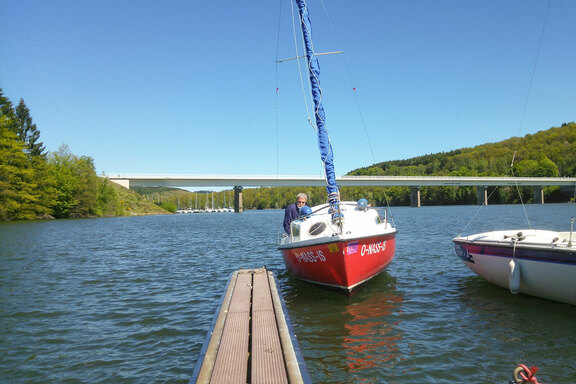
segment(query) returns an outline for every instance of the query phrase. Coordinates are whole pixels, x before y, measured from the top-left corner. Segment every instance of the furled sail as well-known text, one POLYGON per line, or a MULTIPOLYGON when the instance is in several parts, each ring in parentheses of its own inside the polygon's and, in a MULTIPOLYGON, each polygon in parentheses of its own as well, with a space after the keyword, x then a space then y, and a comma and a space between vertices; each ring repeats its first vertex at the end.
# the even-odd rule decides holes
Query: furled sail
POLYGON ((319 64, 315 53, 313 47, 311 36, 311 28, 309 15, 305 0, 296 0, 300 15, 301 25, 306 51, 312 94, 315 107, 315 115, 320 153, 325 169, 328 197, 330 203, 337 212, 340 200, 338 187, 336 183, 333 159, 333 154, 331 145, 325 125, 325 114, 322 102, 322 95, 319 78, 320 72, 319 64))

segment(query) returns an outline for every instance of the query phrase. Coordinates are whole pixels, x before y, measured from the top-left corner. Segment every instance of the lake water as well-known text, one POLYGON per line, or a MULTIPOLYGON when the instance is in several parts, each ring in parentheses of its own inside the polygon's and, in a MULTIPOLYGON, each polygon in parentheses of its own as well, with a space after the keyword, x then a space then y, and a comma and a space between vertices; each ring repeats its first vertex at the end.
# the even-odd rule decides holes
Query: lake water
MULTIPOLYGON (((465 234, 494 229, 527 228, 521 206, 488 206, 479 210, 474 205, 391 209, 398 229, 396 257, 387 270, 350 298, 297 280, 287 274, 276 244, 283 215, 280 210, 203 214, 6 223, 0 224, 0 383, 188 383, 217 306, 232 271, 265 265, 276 274, 313 383, 507 383, 518 362, 539 367, 538 378, 543 383, 576 383, 576 307, 522 295, 513 295, 476 277, 455 255, 451 240, 474 218, 465 234)), ((526 205, 532 227, 568 231, 570 219, 576 212, 573 204, 526 205)))

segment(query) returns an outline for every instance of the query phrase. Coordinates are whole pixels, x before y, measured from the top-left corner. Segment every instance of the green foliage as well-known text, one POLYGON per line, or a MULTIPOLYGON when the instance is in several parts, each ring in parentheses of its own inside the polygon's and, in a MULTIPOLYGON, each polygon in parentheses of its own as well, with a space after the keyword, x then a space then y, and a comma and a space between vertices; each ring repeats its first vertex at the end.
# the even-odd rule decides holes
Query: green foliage
POLYGON ((23 150, 24 146, 22 142, 18 140, 16 134, 5 127, 0 127, 0 220, 17 219, 30 219, 35 217, 38 209, 38 195, 34 181, 34 170, 29 163, 28 159, 23 150))
POLYGON ((40 132, 32 120, 30 113, 22 99, 15 109, 9 99, 5 98, 0 88, 0 220, 12 220, 33 219, 39 217, 55 217, 59 218, 163 213, 167 212, 154 204, 144 201, 142 197, 133 192, 122 192, 123 187, 113 185, 106 179, 97 177, 92 159, 85 156, 75 156, 65 144, 56 152, 45 155, 43 144, 39 141, 40 132))
POLYGON ((16 127, 18 135, 22 141, 26 144, 26 152, 32 157, 44 155, 44 146, 39 140, 40 132, 32 121, 29 110, 25 104, 23 99, 21 99, 18 105, 14 110, 16 127))
POLYGON ((48 160, 50 167, 52 176, 56 183, 57 194, 52 206, 54 216, 58 218, 67 218, 72 216, 74 209, 79 205, 80 178, 74 169, 78 160, 76 156, 72 155, 68 147, 63 144, 57 152, 51 153, 48 160))
POLYGON ((0 89, 0 129, 5 130, 9 130, 16 134, 17 134, 17 129, 16 118, 12 104, 10 100, 3 95, 2 89, 0 89))
POLYGON ((533 134, 529 134, 522 138, 514 137, 500 142, 481 145, 471 148, 464 148, 453 151, 426 155, 404 160, 389 161, 354 170, 348 174, 353 175, 387 175, 391 176, 406 175, 422 175, 493 176, 510 175, 510 164, 514 158, 515 167, 514 174, 520 176, 515 168, 521 168, 520 172, 538 177, 543 176, 549 176, 572 177, 576 176, 576 123, 572 122, 533 134))
POLYGON ((171 202, 162 202, 160 205, 162 208, 163 209, 169 212, 175 213, 177 210, 177 205, 171 202))
MULTIPOLYGON (((522 138, 515 137, 496 143, 491 143, 452 151, 426 155, 404 160, 389 161, 354 170, 348 175, 425 176, 505 176, 534 177, 576 177, 576 123, 572 122, 533 134, 529 134, 522 138), (514 158, 514 166, 510 166, 514 158)), ((475 190, 471 187, 426 187, 421 189, 421 199, 424 204, 472 204, 476 202, 475 190)), ((521 193, 502 186, 492 193, 491 203, 508 203, 531 200, 532 194, 529 188, 522 189, 521 193)), ((409 189, 391 188, 388 192, 391 205, 404 205, 409 199, 409 189)), ((555 193, 552 197, 558 201, 562 193, 557 190, 545 189, 545 198, 549 200, 549 194, 555 193)))
POLYGON ((111 182, 107 179, 101 177, 100 181, 105 184, 107 189, 111 189, 110 195, 113 197, 113 203, 109 203, 108 206, 111 213, 113 208, 115 213, 103 214, 106 216, 128 216, 139 215, 162 214, 169 213, 156 204, 143 198, 140 194, 133 190, 129 190, 115 183, 111 182))

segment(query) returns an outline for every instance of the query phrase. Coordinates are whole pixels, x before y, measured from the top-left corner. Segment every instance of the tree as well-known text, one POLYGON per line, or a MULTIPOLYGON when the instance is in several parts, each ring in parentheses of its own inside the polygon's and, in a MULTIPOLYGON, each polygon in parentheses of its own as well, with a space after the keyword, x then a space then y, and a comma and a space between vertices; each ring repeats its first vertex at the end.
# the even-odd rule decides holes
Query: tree
POLYGON ((11 123, 1 115, 0 132, 0 220, 25 219, 31 219, 35 218, 40 208, 38 204, 38 195, 36 186, 33 182, 34 176, 34 171, 29 162, 27 157, 24 152, 24 143, 19 140, 17 136, 12 130, 6 127, 11 123))
POLYGON ((71 167, 72 161, 72 155, 68 147, 64 145, 59 148, 59 151, 50 153, 49 158, 49 162, 51 174, 55 181, 55 186, 57 191, 55 199, 52 203, 52 209, 56 218, 65 218, 70 217, 72 211, 77 204, 76 195, 78 188, 78 180, 73 173, 71 167))
POLYGON ((15 133, 17 133, 16 128, 15 117, 14 113, 13 106, 10 100, 4 96, 1 87, 0 90, 0 129, 5 129, 10 130, 15 133))
POLYGON ((50 154, 48 161, 57 192, 52 207, 55 216, 60 218, 73 217, 83 217, 96 214, 95 209, 96 205, 98 181, 92 159, 86 156, 78 157, 72 154, 68 146, 62 145, 58 151, 50 154))
POLYGON ((35 183, 35 170, 24 152, 25 143, 17 136, 17 120, 10 100, 4 96, 0 88, 0 220, 27 219, 34 218, 41 209, 37 187, 35 183))
POLYGON ((33 157, 30 161, 31 165, 34 170, 34 183, 36 184, 38 191, 38 210, 37 212, 38 216, 44 216, 53 214, 51 207, 56 198, 57 194, 56 183, 47 160, 46 156, 42 155, 33 157))
POLYGON ((40 140, 39 142, 40 132, 32 121, 28 107, 25 104, 23 99, 21 99, 18 105, 15 109, 15 120, 17 133, 20 138, 26 145, 28 154, 32 157, 41 156, 45 156, 44 152, 45 148, 40 140))
POLYGON ((27 155, 30 161, 30 165, 34 171, 34 183, 37 187, 37 191, 39 199, 37 210, 38 215, 43 216, 51 213, 50 205, 53 200, 56 193, 54 186, 54 181, 49 172, 45 150, 43 143, 39 141, 40 133, 35 123, 33 123, 30 112, 23 99, 21 99, 18 105, 14 110, 14 114, 15 128, 19 138, 25 145, 24 151, 27 155))
POLYGON ((538 161, 538 169, 536 177, 558 177, 559 173, 558 167, 556 165, 553 161, 549 159, 546 155, 542 154, 538 161))
POLYGON ((546 156, 547 155, 541 154, 538 160, 523 160, 518 163, 514 166, 516 176, 531 177, 557 177, 559 173, 558 168, 555 163, 546 156))
POLYGON ((169 212, 175 213, 177 211, 177 207, 175 203, 171 202, 162 202, 160 205, 163 209, 169 212))

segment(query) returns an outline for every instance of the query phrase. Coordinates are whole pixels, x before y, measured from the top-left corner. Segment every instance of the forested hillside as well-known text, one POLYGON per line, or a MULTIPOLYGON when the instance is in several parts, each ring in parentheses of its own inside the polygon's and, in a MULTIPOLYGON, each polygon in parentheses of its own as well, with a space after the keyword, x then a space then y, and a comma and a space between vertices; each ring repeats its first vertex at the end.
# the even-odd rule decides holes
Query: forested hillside
POLYGON ((67 146, 63 145, 57 152, 48 153, 40 139, 40 131, 34 123, 29 110, 22 99, 16 107, 5 97, 0 88, 0 221, 42 218, 60 218, 129 215, 134 214, 167 213, 164 209, 148 202, 135 192, 124 190, 105 179, 97 177, 93 161, 90 157, 73 155, 67 146))
POLYGON ((352 171, 349 175, 387 175, 391 176, 426 175, 481 176, 511 176, 513 171, 514 176, 537 177, 574 177, 576 173, 576 124, 572 122, 533 134, 529 134, 521 138, 515 137, 499 142, 480 145, 472 148, 464 148, 453 151, 421 156, 409 159, 384 162, 352 171), (514 159, 514 167, 510 167, 514 159))

